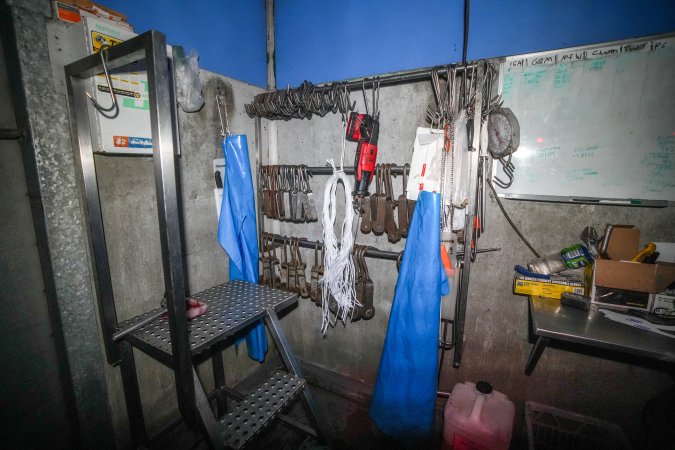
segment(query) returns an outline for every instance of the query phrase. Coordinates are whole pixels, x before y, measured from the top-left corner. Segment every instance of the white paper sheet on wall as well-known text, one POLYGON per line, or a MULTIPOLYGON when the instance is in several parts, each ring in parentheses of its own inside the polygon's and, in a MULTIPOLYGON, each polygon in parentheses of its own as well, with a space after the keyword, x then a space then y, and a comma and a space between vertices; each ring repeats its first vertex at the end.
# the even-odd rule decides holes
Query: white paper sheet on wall
POLYGON ((444 131, 442 130, 419 127, 417 130, 407 187, 407 199, 416 201, 420 191, 440 192, 440 184, 442 147, 444 143, 444 131))
POLYGON ((214 159, 213 164, 214 186, 214 197, 216 209, 216 218, 219 219, 221 208, 223 193, 223 185, 225 178, 225 161, 223 157, 219 159, 214 159))

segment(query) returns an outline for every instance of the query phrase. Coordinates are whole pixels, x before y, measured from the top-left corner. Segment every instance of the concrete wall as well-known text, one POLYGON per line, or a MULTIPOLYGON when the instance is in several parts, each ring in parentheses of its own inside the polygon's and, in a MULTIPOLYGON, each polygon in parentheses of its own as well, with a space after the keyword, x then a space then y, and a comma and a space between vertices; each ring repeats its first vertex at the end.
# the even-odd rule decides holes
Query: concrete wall
MULTIPOLYGON (((450 391, 456 382, 486 380, 513 399, 519 413, 516 431, 520 430, 523 401, 531 400, 617 422, 633 437, 637 435, 644 402, 657 394, 671 382, 665 373, 611 360, 549 348, 545 351, 534 373, 529 377, 524 375, 524 366, 531 346, 528 342, 527 298, 511 294, 514 265, 526 263, 533 256, 505 221, 494 200, 490 200, 487 209, 486 231, 479 241, 480 247, 500 247, 502 252, 479 255, 472 267, 465 335, 466 339, 461 369, 452 369, 452 352, 446 356, 442 371, 440 389, 450 391)), ((320 309, 307 300, 283 321, 294 349, 303 360, 354 379, 368 392, 375 381, 397 277, 395 262, 369 259, 368 265, 375 284, 375 317, 371 320, 337 325, 322 338, 320 309)), ((657 209, 594 206, 508 201, 505 206, 526 236, 543 255, 579 241, 579 235, 584 226, 591 225, 600 230, 607 222, 633 224, 641 228, 643 244, 651 240, 668 241, 675 239, 675 212, 673 208, 657 209)), ((378 161, 402 164, 410 161, 416 127, 425 125, 424 115, 427 104, 433 101, 429 82, 381 88, 380 107, 381 120, 378 161)), ((339 115, 329 115, 323 118, 278 122, 278 163, 323 165, 327 158, 339 159, 341 130, 339 115)), ((266 227, 284 234, 321 240, 321 223, 298 225, 268 221, 266 227)), ((385 250, 402 250, 405 242, 390 244, 385 236, 363 235, 359 233, 355 241, 385 250)), ((311 183, 320 209, 327 176, 315 176, 311 183)), ((355 143, 347 143, 345 162, 352 164, 355 143)), ((313 261, 312 252, 305 250, 304 257, 310 268, 313 261)), ((401 192, 401 178, 394 183, 396 195, 401 192)), ((351 96, 362 103, 360 91, 351 96)))

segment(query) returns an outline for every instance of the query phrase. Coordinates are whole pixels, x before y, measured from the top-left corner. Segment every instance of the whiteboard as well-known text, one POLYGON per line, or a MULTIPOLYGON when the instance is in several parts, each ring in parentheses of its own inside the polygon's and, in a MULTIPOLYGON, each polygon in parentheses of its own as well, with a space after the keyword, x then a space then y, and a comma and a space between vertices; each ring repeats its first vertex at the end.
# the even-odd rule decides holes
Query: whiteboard
MULTIPOLYGON (((506 198, 627 204, 651 206, 664 206, 675 201, 675 35, 670 34, 657 37, 509 57, 501 63, 499 85, 504 104, 514 112, 520 124, 520 147, 513 154, 513 162, 516 168, 513 184, 507 189, 496 188, 500 195, 506 198)), ((494 175, 506 180, 499 163, 494 163, 494 175)))

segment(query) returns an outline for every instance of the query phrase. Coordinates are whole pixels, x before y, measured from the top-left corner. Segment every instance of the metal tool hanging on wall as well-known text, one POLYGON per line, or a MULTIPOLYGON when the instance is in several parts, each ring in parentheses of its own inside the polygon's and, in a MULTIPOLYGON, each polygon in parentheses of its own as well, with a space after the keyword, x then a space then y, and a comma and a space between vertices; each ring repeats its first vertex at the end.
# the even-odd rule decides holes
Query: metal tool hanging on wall
POLYGON ((268 218, 299 223, 317 221, 318 217, 309 180, 311 176, 305 165, 273 165, 271 166, 261 166, 259 172, 259 188, 262 194, 262 212, 268 218))
POLYGON ((324 247, 317 241, 314 246, 314 264, 311 269, 310 288, 310 297, 317 306, 322 306, 322 290, 319 285, 319 283, 324 273, 324 268, 323 264, 324 256, 324 247), (321 254, 319 258, 319 247, 321 247, 321 254))
POLYGON ((277 90, 256 95, 252 103, 245 105, 245 109, 249 117, 260 117, 272 120, 282 119, 287 120, 296 118, 305 119, 311 119, 313 115, 324 116, 330 112, 335 113, 339 112, 344 115, 355 109, 355 102, 351 102, 349 89, 345 83, 339 82, 319 87, 305 80, 299 87, 277 90))
POLYGON ((374 169, 375 179, 375 192, 364 198, 360 203, 360 208, 362 213, 360 230, 364 235, 372 232, 376 235, 380 235, 386 232, 389 241, 395 243, 407 235, 415 205, 415 201, 407 200, 406 194, 407 178, 410 166, 406 164, 401 172, 403 176, 403 192, 397 199, 394 193, 392 180, 394 164, 377 164, 374 169), (398 208, 398 213, 393 212, 398 208))
POLYGON ((357 271, 355 287, 356 295, 357 299, 361 306, 357 306, 354 310, 352 318, 352 322, 358 321, 362 318, 366 320, 372 319, 375 314, 375 309, 373 304, 374 296, 374 285, 372 280, 369 275, 367 264, 365 258, 365 253, 370 247, 358 245, 354 245, 353 258, 355 263, 355 267, 357 271))
POLYGON ((86 92, 87 97, 89 98, 96 109, 105 117, 111 119, 116 117, 119 113, 119 107, 117 103, 115 90, 112 85, 112 81, 107 68, 108 50, 111 46, 107 45, 102 45, 98 52, 100 56, 103 71, 107 86, 108 92, 111 98, 111 104, 109 107, 105 107, 98 103, 94 96, 88 92, 86 92))

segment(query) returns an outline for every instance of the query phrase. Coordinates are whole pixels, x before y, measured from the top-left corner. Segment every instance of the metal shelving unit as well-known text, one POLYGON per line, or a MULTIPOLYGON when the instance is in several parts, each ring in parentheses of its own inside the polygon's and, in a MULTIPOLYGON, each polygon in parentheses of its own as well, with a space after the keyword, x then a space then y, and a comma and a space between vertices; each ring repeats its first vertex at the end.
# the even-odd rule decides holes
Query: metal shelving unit
POLYGON ((214 448, 242 448, 273 419, 280 418, 283 423, 321 439, 325 436, 321 416, 303 378, 303 374, 280 325, 277 314, 297 302, 297 295, 242 281, 229 282, 190 296, 206 303, 210 307, 204 315, 188 321, 187 316, 181 233, 180 201, 177 183, 177 135, 171 71, 167 59, 165 36, 157 31, 150 31, 106 50, 104 55, 92 55, 65 66, 69 102, 77 133, 75 158, 84 192, 84 203, 92 254, 96 296, 108 363, 120 366, 131 432, 136 446, 148 444, 133 351, 134 346, 173 370, 180 414, 190 428, 201 424, 214 448), (118 324, 92 146, 91 125, 97 112, 89 107, 85 86, 88 78, 102 72, 104 67, 109 71, 145 59, 148 80, 155 180, 167 310, 155 310, 118 324), (274 374, 263 386, 264 396, 257 390, 246 396, 225 386, 222 349, 234 334, 260 319, 264 319, 289 373, 274 374), (279 414, 300 395, 309 411, 314 430, 279 414), (205 356, 212 358, 216 391, 207 395, 195 369, 195 361, 205 356), (227 412, 225 395, 241 402, 227 412), (216 409, 211 406, 209 399, 216 399, 216 409), (251 421, 253 410, 258 418, 251 421))

